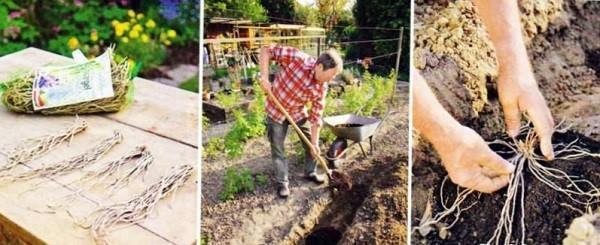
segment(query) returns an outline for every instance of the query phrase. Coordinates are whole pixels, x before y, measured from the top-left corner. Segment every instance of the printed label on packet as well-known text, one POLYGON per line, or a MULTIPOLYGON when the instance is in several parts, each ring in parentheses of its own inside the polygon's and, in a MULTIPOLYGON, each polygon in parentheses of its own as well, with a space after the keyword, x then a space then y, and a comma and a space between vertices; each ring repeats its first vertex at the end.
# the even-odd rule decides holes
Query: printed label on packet
POLYGON ((78 60, 77 64, 65 66, 50 66, 39 68, 33 83, 32 95, 34 110, 38 110, 68 105, 100 99, 114 96, 114 91, 112 86, 111 69, 111 53, 110 50, 96 58, 85 62, 78 60))

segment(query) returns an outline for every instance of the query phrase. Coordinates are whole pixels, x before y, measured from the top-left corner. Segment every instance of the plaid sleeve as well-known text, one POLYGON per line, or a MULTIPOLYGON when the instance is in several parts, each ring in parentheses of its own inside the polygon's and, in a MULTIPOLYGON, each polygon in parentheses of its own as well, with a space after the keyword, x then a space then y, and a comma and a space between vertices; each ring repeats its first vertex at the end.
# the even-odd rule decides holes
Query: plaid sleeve
POLYGON ((282 66, 287 66, 295 60, 299 58, 301 58, 302 54, 298 49, 292 47, 288 47, 282 46, 275 44, 273 44, 269 46, 269 50, 271 55, 271 58, 277 63, 282 66))
POLYGON ((321 126, 322 124, 322 115, 323 115, 326 96, 326 90, 324 90, 321 96, 312 102, 312 106, 309 112, 309 114, 308 119, 311 124, 312 125, 316 125, 321 126))

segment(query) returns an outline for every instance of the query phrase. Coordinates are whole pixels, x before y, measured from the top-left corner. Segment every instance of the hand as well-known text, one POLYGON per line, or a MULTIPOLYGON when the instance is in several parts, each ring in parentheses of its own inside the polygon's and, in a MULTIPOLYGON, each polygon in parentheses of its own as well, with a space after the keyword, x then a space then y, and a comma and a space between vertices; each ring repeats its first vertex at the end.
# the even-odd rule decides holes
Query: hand
POLYGON ((511 164, 491 150, 481 136, 471 129, 460 125, 456 130, 452 130, 452 132, 440 146, 440 144, 434 145, 438 152, 452 182, 460 186, 482 192, 490 193, 502 188, 507 185, 510 179, 510 174, 514 172, 515 166, 511 164))
POLYGON ((312 142, 312 147, 311 151, 314 156, 320 156, 321 153, 318 142, 312 142))
POLYGON ((542 153, 548 160, 552 160, 554 157, 553 147, 551 141, 554 128, 554 122, 550 111, 546 104, 544 97, 541 95, 534 77, 530 69, 520 70, 516 70, 501 72, 498 79, 498 89, 499 99, 504 112, 506 126, 508 135, 515 138, 519 133, 521 117, 521 113, 525 112, 533 123, 534 129, 540 140, 540 146, 542 153))

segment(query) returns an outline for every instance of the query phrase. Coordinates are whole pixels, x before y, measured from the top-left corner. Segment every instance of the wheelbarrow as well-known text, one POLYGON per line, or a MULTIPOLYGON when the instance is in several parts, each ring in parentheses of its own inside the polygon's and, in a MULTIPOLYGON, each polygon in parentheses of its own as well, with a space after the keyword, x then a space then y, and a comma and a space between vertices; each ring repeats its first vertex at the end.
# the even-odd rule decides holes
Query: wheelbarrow
POLYGON ((374 148, 372 140, 375 133, 379 127, 382 121, 379 119, 371 117, 364 117, 352 114, 346 114, 344 115, 334 116, 323 118, 324 123, 337 137, 330 147, 327 153, 327 158, 334 167, 338 167, 340 160, 349 148, 355 144, 358 144, 364 156, 368 157, 361 142, 367 139, 369 140, 370 150, 369 154, 372 155, 374 148), (349 147, 347 140, 354 141, 349 147))

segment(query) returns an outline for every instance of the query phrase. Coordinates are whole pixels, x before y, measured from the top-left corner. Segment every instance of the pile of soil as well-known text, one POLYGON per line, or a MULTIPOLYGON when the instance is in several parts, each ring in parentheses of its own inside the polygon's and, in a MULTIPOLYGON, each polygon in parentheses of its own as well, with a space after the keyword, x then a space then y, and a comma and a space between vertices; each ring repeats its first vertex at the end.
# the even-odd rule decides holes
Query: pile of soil
MULTIPOLYGON (((535 178, 530 171, 525 170, 525 217, 526 239, 525 244, 558 244, 566 236, 564 232, 574 218, 581 216, 581 213, 572 208, 565 205, 566 204, 585 212, 585 207, 574 202, 565 195, 554 190, 535 178)), ((425 238, 421 237, 417 232, 413 233, 413 241, 423 244, 448 242, 475 243, 485 243, 493 234, 499 219, 500 212, 506 199, 506 187, 493 194, 472 195, 460 206, 464 208, 477 201, 473 207, 461 213, 459 222, 451 228, 446 240, 440 238, 436 232, 432 232, 425 238)), ((446 174, 437 163, 432 162, 417 165, 413 169, 415 182, 420 186, 433 186, 433 191, 429 196, 431 203, 435 203, 433 208, 434 214, 443 210, 439 194, 442 180, 446 174)), ((597 158, 586 157, 578 160, 556 160, 544 163, 565 172, 570 175, 588 180, 600 187, 600 166, 597 158)), ((555 134, 554 143, 569 143, 579 138, 578 145, 594 152, 600 152, 600 143, 574 132, 570 132, 562 134, 555 134)), ((457 186, 447 181, 444 187, 444 198, 447 202, 455 199, 457 186)), ((513 239, 521 237, 519 221, 521 216, 520 209, 517 209, 513 229, 513 239)), ((418 225, 423 211, 417 208, 413 220, 413 224, 418 225)), ((559 186, 567 187, 567 182, 563 180, 558 182, 559 186)), ((452 214, 445 222, 450 222, 454 218, 452 214)), ((592 206, 592 210, 597 207, 592 206)))
MULTIPOLYGON (((463 124, 471 127, 487 138, 504 131, 503 115, 496 92, 497 64, 495 54, 482 24, 471 1, 430 1, 420 0, 415 2, 415 21, 420 28, 416 30, 415 63, 445 108, 463 124), (463 33, 464 37, 454 38, 455 33, 463 33)), ((591 2, 551 0, 552 1, 519 1, 522 13, 522 23, 526 30, 527 47, 535 76, 542 93, 546 99, 554 116, 558 121, 563 118, 567 119, 567 123, 573 123, 577 130, 587 136, 592 136, 593 130, 585 130, 592 125, 575 116, 596 116, 580 110, 600 111, 600 104, 596 98, 595 103, 588 103, 584 106, 577 106, 581 101, 591 101, 589 95, 597 94, 600 81, 597 71, 600 39, 600 2, 591 2), (578 111, 568 109, 576 106, 578 111), (592 107, 596 110, 585 109, 592 107)), ((600 121, 597 117, 594 122, 600 121)))
POLYGON ((208 238, 209 244, 324 244, 329 241, 372 241, 378 244, 406 244, 407 192, 408 98, 408 87, 399 87, 397 96, 399 100, 374 136, 373 143, 376 148, 373 155, 363 157, 358 147, 350 149, 341 170, 352 177, 352 190, 332 192, 325 185, 317 186, 302 179, 302 160, 291 154, 292 145, 286 145, 290 169, 290 183, 291 195, 286 199, 281 199, 276 196, 276 185, 273 174, 269 145, 266 139, 255 139, 246 145, 245 154, 242 159, 228 160, 223 157, 203 162, 202 181, 202 236, 208 238), (255 193, 244 194, 231 201, 224 202, 218 201, 218 194, 222 189, 222 178, 227 167, 246 167, 257 173, 269 175, 269 183, 263 187, 258 187, 255 193))

